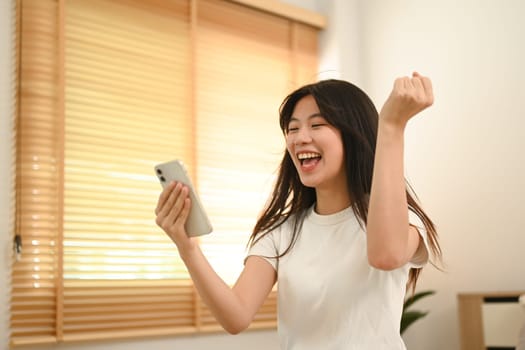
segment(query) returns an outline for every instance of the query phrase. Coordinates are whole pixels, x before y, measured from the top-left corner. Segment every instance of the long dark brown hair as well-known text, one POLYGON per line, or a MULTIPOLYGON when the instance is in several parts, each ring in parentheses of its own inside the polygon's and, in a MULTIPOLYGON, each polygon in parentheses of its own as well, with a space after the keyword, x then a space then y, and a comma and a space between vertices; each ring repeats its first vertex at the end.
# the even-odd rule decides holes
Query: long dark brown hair
MULTIPOLYGON (((294 109, 299 100, 308 95, 313 96, 323 117, 341 132, 343 142, 347 184, 352 202, 351 207, 363 227, 366 227, 373 171, 378 124, 378 112, 369 97, 358 87, 345 81, 331 79, 303 86, 286 97, 280 108, 280 128, 286 135, 288 127, 294 109)), ((316 194, 314 188, 304 186, 289 154, 286 150, 279 168, 275 186, 268 202, 255 225, 249 241, 251 246, 267 234, 281 225, 293 216, 293 233, 291 242, 287 249, 276 258, 282 257, 291 250, 298 237, 306 212, 316 201, 316 194)), ((406 180, 406 193, 409 210, 413 211, 422 221, 427 232, 429 246, 434 258, 441 259, 441 252, 434 223, 430 220, 416 200, 417 197, 406 180)), ((408 286, 414 288, 421 270, 412 268, 409 274, 408 286)))

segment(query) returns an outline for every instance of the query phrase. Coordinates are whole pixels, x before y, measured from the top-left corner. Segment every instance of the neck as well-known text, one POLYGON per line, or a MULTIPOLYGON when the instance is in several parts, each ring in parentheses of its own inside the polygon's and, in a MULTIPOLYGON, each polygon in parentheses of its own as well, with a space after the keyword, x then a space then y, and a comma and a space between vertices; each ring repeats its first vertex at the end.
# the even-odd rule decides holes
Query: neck
POLYGON ((344 189, 335 190, 324 190, 316 189, 316 203, 315 210, 317 214, 324 215, 328 215, 336 213, 345 209, 349 207, 352 202, 349 195, 345 187, 344 189))

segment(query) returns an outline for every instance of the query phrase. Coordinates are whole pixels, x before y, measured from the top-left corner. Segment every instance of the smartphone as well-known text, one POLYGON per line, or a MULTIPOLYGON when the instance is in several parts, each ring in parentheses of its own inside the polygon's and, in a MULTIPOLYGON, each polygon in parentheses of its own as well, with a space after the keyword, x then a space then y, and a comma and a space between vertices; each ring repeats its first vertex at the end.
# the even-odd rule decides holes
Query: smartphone
POLYGON ((156 165, 155 170, 156 175, 160 182, 163 188, 167 187, 169 183, 173 181, 180 182, 187 186, 189 190, 189 196, 191 200, 191 206, 189 215, 186 222, 185 227, 188 236, 199 236, 211 233, 212 231, 212 226, 209 219, 195 190, 188 175, 185 167, 182 161, 178 160, 174 160, 172 161, 156 165))

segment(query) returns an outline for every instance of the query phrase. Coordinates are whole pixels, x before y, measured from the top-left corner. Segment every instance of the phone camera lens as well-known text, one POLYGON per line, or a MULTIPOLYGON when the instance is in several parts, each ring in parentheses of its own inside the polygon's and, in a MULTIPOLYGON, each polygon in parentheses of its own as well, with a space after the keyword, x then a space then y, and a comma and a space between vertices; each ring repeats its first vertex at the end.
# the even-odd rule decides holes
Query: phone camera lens
POLYGON ((164 177, 165 176, 160 176, 160 181, 165 182, 166 181, 164 177))
POLYGON ((161 175, 162 174, 162 170, 160 169, 158 169, 156 170, 157 174, 161 175))

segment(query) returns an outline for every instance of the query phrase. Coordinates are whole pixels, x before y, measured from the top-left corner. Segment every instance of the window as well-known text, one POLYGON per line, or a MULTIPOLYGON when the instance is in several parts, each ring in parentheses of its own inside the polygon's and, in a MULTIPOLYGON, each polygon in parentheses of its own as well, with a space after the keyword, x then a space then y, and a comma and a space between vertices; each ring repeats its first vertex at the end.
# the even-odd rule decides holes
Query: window
MULTIPOLYGON (((198 0, 20 0, 18 4, 19 22, 19 82, 17 130, 16 232, 24 244, 20 260, 12 263, 11 344, 16 345, 169 334, 208 332, 221 329, 196 293, 172 242, 155 224, 153 211, 161 188, 153 172, 153 165, 179 157, 185 161, 214 226, 214 233, 201 239, 203 250, 222 277, 232 283, 242 267, 246 243, 259 211, 267 198, 284 146, 276 115, 281 101, 292 89, 317 79, 317 34, 324 20, 315 14, 292 19, 283 15, 286 5, 275 6, 272 12, 248 6, 250 1, 198 0)), ((253 329, 275 327, 276 297, 273 291, 252 324, 253 329)))

